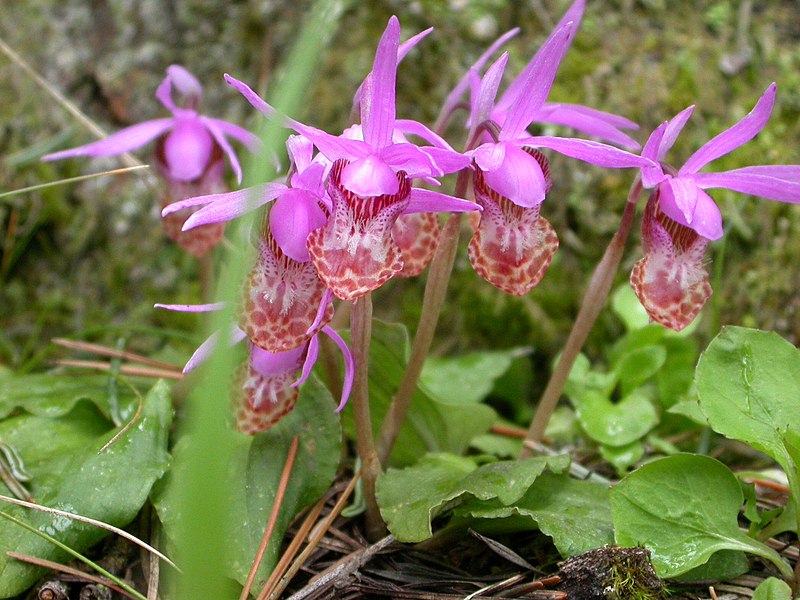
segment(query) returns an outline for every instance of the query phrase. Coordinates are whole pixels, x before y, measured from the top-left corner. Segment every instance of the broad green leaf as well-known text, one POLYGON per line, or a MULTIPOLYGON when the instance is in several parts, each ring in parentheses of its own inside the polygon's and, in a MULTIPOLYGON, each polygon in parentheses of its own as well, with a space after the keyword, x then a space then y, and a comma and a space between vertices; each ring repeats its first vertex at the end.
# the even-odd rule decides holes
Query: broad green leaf
POLYGON ((641 459, 644 454, 644 447, 640 440, 636 440, 623 446, 612 446, 601 444, 600 449, 601 456, 613 466, 620 477, 624 475, 632 465, 636 464, 641 459))
POLYGON ((523 460, 494 462, 477 467, 473 460, 450 454, 429 454, 415 465, 401 470, 391 469, 379 479, 377 492, 382 514, 394 536, 403 542, 418 542, 432 536, 431 520, 443 511, 471 497, 482 501, 497 499, 498 504, 505 505, 515 502, 526 492, 547 467, 554 471, 562 472, 568 468, 570 460, 567 455, 552 457, 537 457, 523 460))
POLYGON ((537 528, 550 537, 563 557, 571 556, 613 543, 613 530, 608 502, 608 486, 591 481, 577 480, 565 474, 544 473, 540 475, 524 495, 510 506, 504 506, 497 500, 482 501, 477 499, 468 500, 454 511, 461 518, 500 520, 515 519, 515 523, 522 523, 519 517, 530 519, 530 528, 537 528))
POLYGON ((613 370, 617 375, 620 383, 622 396, 625 396, 632 392, 657 373, 664 364, 667 356, 666 349, 660 345, 651 345, 633 350, 621 356, 619 362, 612 366, 613 370))
MULTIPOLYGON (((390 464, 394 466, 404 466, 413 464, 428 452, 443 452, 462 453, 474 437, 488 431, 496 419, 496 412, 488 406, 474 403, 454 404, 434 400, 418 389, 414 395, 410 409, 390 457, 390 464)), ((374 321, 373 334, 370 346, 369 389, 371 416, 374 431, 377 435, 390 403, 400 384, 407 359, 409 343, 405 326, 374 321)), ((352 409, 348 407, 343 413, 345 430, 350 437, 356 437, 352 409)))
POLYGON ((701 357, 696 370, 696 382, 700 405, 712 428, 726 437, 743 441, 766 453, 788 470, 792 461, 784 444, 785 431, 790 430, 800 434, 800 351, 776 334, 739 327, 725 327, 711 343, 701 357))
POLYGON ((792 591, 789 585, 785 582, 775 577, 770 577, 759 584, 754 593, 751 600, 792 600, 792 591))
POLYGON ((792 572, 776 552, 746 535, 738 526, 738 513, 744 499, 741 488, 732 472, 720 462, 705 456, 683 454, 660 459, 647 464, 628 475, 611 490, 610 500, 617 544, 624 546, 644 545, 652 551, 654 565, 660 577, 673 577, 705 563, 716 552, 723 550, 737 550, 752 553, 771 561, 785 572, 792 572))
POLYGON ((712 581, 728 581, 746 573, 750 570, 750 563, 745 553, 740 551, 730 550, 722 550, 713 554, 707 562, 674 578, 679 581, 699 581, 703 582, 712 581))
POLYGON ((690 394, 694 381, 694 374, 699 352, 697 342, 692 338, 669 336, 665 336, 660 343, 667 350, 666 359, 662 367, 656 374, 656 380, 658 392, 658 397, 662 407, 666 409, 671 407, 690 394))
MULTIPOLYGON (((146 500, 152 485, 168 467, 167 438, 172 416, 169 388, 165 382, 158 382, 146 396, 138 422, 102 453, 97 453, 120 429, 109 430, 109 422, 87 402, 77 403, 69 413, 53 419, 25 413, 0 422, 0 438, 17 448, 33 478, 28 487, 38 503, 96 519, 120 527, 127 525, 136 515, 146 500)), ((52 535, 77 551, 83 551, 107 535, 105 530, 61 517, 17 507, 7 507, 7 512, 52 535)), ((8 521, 0 521, 0 537, 5 548, 56 561, 66 560, 66 554, 39 537, 8 521)), ((0 598, 11 597, 23 592, 41 575, 42 570, 9 558, 3 553, 0 557, 0 598)), ((4 485, 0 484, 3 494, 9 494, 4 485)))
POLYGON ((641 438, 658 423, 658 416, 652 403, 646 396, 636 392, 630 394, 617 403, 613 403, 602 393, 592 390, 587 390, 582 395, 572 398, 579 421, 586 432, 592 439, 609 446, 625 446, 641 438))
POLYGON ((479 403, 489 395, 496 380, 502 376, 524 349, 515 348, 501 351, 489 351, 475 352, 456 357, 429 357, 426 361, 420 377, 420 386, 431 398, 449 404, 463 405, 479 403))
MULTIPOLYGON (((0 419, 10 415, 15 408, 21 408, 34 415, 45 417, 57 417, 65 415, 71 411, 79 400, 88 400, 94 403, 106 417, 110 416, 108 398, 110 377, 101 375, 83 375, 77 376, 45 374, 16 375, 4 376, 0 388, 0 419)), ((117 384, 117 393, 122 402, 122 420, 129 419, 136 408, 132 392, 127 386, 117 384)))
POLYGON ((682 400, 671 406, 667 411, 672 414, 683 416, 704 427, 708 427, 709 423, 707 418, 703 412, 699 401, 695 398, 690 398, 688 399, 682 400))
POLYGON ((627 330, 631 331, 640 329, 646 327, 650 321, 649 316, 630 286, 626 283, 618 287, 614 292, 612 296, 612 309, 623 321, 627 330))
POLYGON ((377 485, 377 499, 384 519, 395 538, 403 542, 420 542, 432 536, 431 520, 439 513, 446 502, 459 494, 454 490, 462 479, 478 466, 470 459, 451 454, 430 454, 423 457, 416 465, 402 469, 390 469, 379 478, 377 485))
MULTIPOLYGON (((265 529, 291 442, 295 435, 299 436, 298 450, 274 533, 265 553, 254 589, 262 585, 276 564, 283 537, 291 521, 298 512, 316 501, 328 490, 335 476, 341 452, 341 432, 338 415, 334 412, 335 404, 329 392, 313 375, 302 387, 300 398, 291 413, 272 429, 254 436, 239 435, 234 455, 229 457, 228 486, 230 494, 228 511, 236 517, 231 520, 230 563, 225 566, 229 576, 244 584, 265 529)), ((158 487, 154 502, 168 535, 173 536, 181 516, 180 495, 171 484, 175 479, 171 476, 158 487)), ((182 468, 181 460, 191 440, 183 437, 175 448, 175 470, 182 468)))
POLYGON ((522 448, 522 440, 492 433, 486 433, 474 437, 470 443, 470 447, 475 449, 482 453, 489 454, 502 458, 513 458, 519 455, 522 448))

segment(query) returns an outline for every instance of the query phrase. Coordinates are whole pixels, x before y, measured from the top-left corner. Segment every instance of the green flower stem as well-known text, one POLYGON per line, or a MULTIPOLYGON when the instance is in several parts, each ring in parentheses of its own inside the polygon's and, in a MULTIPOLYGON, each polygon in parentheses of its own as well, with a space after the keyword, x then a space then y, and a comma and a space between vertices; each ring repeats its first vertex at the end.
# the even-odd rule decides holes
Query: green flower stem
MULTIPOLYGON (((446 223, 430 267, 425 289, 420 318, 412 345, 411 354, 398 390, 390 405, 380 431, 377 447, 381 464, 385 464, 408 412, 414 392, 426 358, 430 349, 438 320, 444 301, 457 250, 461 221, 461 213, 452 213, 446 223)), ((465 198, 471 171, 464 170, 459 173, 454 194, 457 198, 465 198)))
POLYGON ((521 450, 520 458, 526 458, 532 455, 532 450, 526 442, 540 442, 543 438, 546 427, 561 395, 569 373, 584 343, 608 297, 624 251, 625 244, 631 228, 637 203, 643 190, 638 175, 630 190, 619 227, 592 275, 580 309, 561 355, 538 405, 521 450))
POLYGON ((353 307, 351 317, 351 343, 355 366, 355 376, 352 395, 357 436, 356 443, 362 466, 361 475, 366 506, 366 519, 367 537, 371 540, 379 539, 386 532, 376 499, 376 482, 382 471, 374 441, 370 413, 368 387, 369 356, 372 316, 372 304, 371 293, 357 299, 353 307))

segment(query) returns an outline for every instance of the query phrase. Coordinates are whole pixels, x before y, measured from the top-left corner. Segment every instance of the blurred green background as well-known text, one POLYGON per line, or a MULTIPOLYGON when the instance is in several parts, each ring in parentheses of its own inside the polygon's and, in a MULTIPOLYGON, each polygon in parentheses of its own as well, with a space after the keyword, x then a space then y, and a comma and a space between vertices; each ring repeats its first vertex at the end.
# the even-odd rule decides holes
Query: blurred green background
MULTIPOLYGON (((135 173, 0 199, 0 364, 24 371, 40 369, 61 352, 48 343, 51 337, 69 335, 113 345, 122 336, 131 350, 180 357, 199 340, 196 317, 155 311, 152 303, 198 302, 197 262, 163 237, 158 219, 160 201, 135 173)), ((691 103, 699 107, 668 158, 679 166, 698 146, 748 113, 769 82, 778 81, 778 99, 770 124, 752 143, 714 163, 714 171, 756 164, 800 164, 800 13, 796 0, 746 1, 590 0, 576 41, 560 69, 550 100, 582 103, 626 116, 641 124, 637 137, 642 143, 653 128, 691 103)), ((109 132, 165 113, 152 96, 169 63, 182 63, 205 84, 204 113, 256 129, 258 114, 221 79, 225 71, 249 83, 269 98, 285 54, 309 1, 267 1, 137 0, 133 2, 31 0, 4 5, 0 36, 52 84, 109 132)), ((343 18, 307 105, 297 107, 293 116, 334 132, 347 127, 353 92, 370 67, 377 41, 390 13, 400 16, 404 38, 432 25, 437 29, 403 62, 398 75, 398 116, 432 122, 445 96, 464 71, 497 35, 516 25, 523 30, 510 44, 509 74, 517 74, 570 3, 564 0, 420 0, 357 3, 343 18)), ((552 157, 554 187, 541 211, 558 232, 562 245, 544 281, 525 298, 507 297, 473 274, 463 244, 435 347, 437 353, 530 345, 534 396, 576 313, 584 285, 614 230, 634 173, 593 168, 562 157, 552 157)), ((723 191, 712 192, 722 209, 727 234, 708 251, 714 294, 696 334, 706 341, 726 322, 775 330, 796 344, 800 339, 800 209, 723 191)), ((118 159, 39 163, 40 154, 92 141, 91 135, 46 94, 18 66, 0 54, 0 192, 122 165, 118 159)), ((390 282, 376 296, 376 316, 415 326, 424 280, 390 282)), ((589 341, 589 355, 620 337, 623 325, 610 313, 602 316, 589 341)), ((630 240, 619 279, 623 283, 641 252, 637 225, 630 240)), ((447 138, 459 149, 465 133, 456 121, 447 138)), ((136 154, 147 162, 148 148, 136 154)))

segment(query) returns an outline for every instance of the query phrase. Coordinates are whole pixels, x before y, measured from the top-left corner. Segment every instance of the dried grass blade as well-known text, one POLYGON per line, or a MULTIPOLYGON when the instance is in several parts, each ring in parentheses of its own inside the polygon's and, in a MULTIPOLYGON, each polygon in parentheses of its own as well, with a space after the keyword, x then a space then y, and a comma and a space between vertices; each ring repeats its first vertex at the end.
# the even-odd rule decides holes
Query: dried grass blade
MULTIPOLYGON (((175 371, 150 367, 139 367, 128 365, 121 365, 119 369, 120 373, 126 375, 179 380, 183 379, 183 374, 175 371)), ((68 359, 59 359, 54 363, 61 366, 85 368, 89 368, 107 371, 112 371, 112 365, 106 362, 68 359)))
POLYGON ((64 338, 53 338, 51 341, 55 344, 67 348, 90 353, 122 359, 162 369, 181 372, 183 367, 177 365, 149 358, 132 352, 120 350, 89 342, 71 340, 64 338))
POLYGON ((139 170, 149 168, 149 165, 142 164, 134 166, 95 173, 48 182, 26 187, 0 193, 0 199, 6 197, 16 195, 47 188, 86 180, 99 177, 116 175, 128 173, 139 170))

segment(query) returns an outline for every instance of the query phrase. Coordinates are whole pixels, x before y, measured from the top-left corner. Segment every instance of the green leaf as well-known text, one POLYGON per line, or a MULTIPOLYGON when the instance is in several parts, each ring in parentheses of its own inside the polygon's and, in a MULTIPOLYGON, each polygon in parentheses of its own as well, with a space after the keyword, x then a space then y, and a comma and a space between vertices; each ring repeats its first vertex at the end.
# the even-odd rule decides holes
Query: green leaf
MULTIPOLYGON (((254 589, 262 585, 276 564, 283 537, 291 521, 299 511, 318 500, 329 488, 335 476, 341 452, 341 432, 338 415, 334 412, 335 404, 329 392, 313 375, 302 387, 300 398, 291 413, 272 429, 254 436, 238 435, 234 454, 229 457, 228 486, 230 490, 230 505, 227 509, 234 517, 230 524, 231 556, 225 567, 230 577, 244 584, 267 523, 290 444, 295 435, 299 435, 299 446, 275 530, 263 558, 254 589)), ((181 517, 180 495, 173 484, 172 471, 170 477, 159 485, 154 502, 168 535, 173 536, 181 517)), ((184 436, 175 447, 175 470, 182 468, 182 458, 192 440, 184 436)))
POLYGON ((683 454, 660 459, 647 464, 628 475, 611 490, 610 500, 617 543, 622 546, 645 545, 652 551, 654 565, 660 577, 674 577, 706 562, 716 552, 723 550, 737 550, 752 553, 771 561, 785 573, 792 571, 775 551, 743 534, 738 525, 738 515, 743 499, 742 489, 732 472, 720 462, 705 456, 683 454))
POLYGON ((697 343, 692 338, 665 336, 661 342, 667 352, 666 359, 662 367, 655 376, 658 390, 658 397, 663 408, 669 408, 690 394, 694 381, 694 373, 699 351, 697 343))
POLYGON ((637 298, 630 285, 626 284, 621 284, 614 292, 612 296, 612 309, 623 321, 626 327, 629 331, 643 328, 647 326, 650 320, 649 316, 644 308, 637 298))
MULTIPOLYGON (((96 519, 120 527, 127 525, 136 515, 146 500, 152 485, 165 471, 168 464, 167 437, 172 415, 168 384, 158 381, 146 396, 139 421, 102 453, 97 453, 119 430, 109 430, 109 422, 88 403, 80 402, 66 415, 54 418, 25 414, 9 418, 0 423, 0 437, 18 450, 33 478, 28 486, 38 503, 96 519)), ((105 530, 62 517, 10 506, 7 512, 52 535, 75 550, 83 551, 107 535, 105 530)), ((56 561, 66 560, 66 553, 11 522, 1 521, 0 537, 5 547, 27 554, 56 561)), ((11 597, 23 592, 41 576, 42 570, 9 558, 3 553, 0 557, 0 598, 11 597)), ((0 490, 9 494, 1 483, 0 490)))
POLYGON ((492 433, 486 433, 474 437, 470 443, 470 447, 475 449, 482 453, 489 454, 502 458, 513 458, 519 455, 522 448, 522 440, 492 433))
POLYGON ((600 455, 613 466, 620 477, 624 475, 632 465, 636 464, 641 459, 644 454, 644 447, 641 441, 637 440, 629 444, 617 447, 609 446, 604 444, 600 446, 600 455))
MULTIPOLYGON (((487 432, 496 419, 496 412, 488 406, 470 401, 463 404, 452 404, 433 399, 418 389, 413 396, 411 407, 390 457, 390 464, 394 466, 404 466, 413 464, 428 452, 449 452, 460 454, 467 448, 474 437, 487 432)), ((400 385, 407 360, 409 343, 405 326, 374 321, 373 334, 370 346, 369 391, 371 415, 373 430, 377 434, 393 397, 400 385)), ((342 415, 345 430, 351 438, 356 437, 352 409, 348 406, 342 415)))
POLYGON ((617 364, 612 366, 617 375, 621 386, 621 392, 624 397, 635 390, 659 371, 664 364, 667 356, 666 349, 660 345, 650 345, 632 351, 622 356, 617 364))
POLYGON ((418 542, 432 536, 431 519, 470 497, 483 501, 496 499, 499 504, 504 505, 515 502, 526 492, 547 467, 560 473, 568 468, 570 460, 567 455, 552 457, 536 457, 523 460, 494 462, 477 467, 473 460, 449 454, 430 454, 413 466, 402 470, 391 469, 378 480, 377 494, 381 512, 394 536, 401 542, 418 542))
POLYGON ((708 427, 709 423, 707 418, 703 412, 699 401, 695 398, 691 398, 679 401, 668 409, 669 413, 683 416, 704 427, 708 427))
POLYGON ((515 348, 507 350, 475 352, 456 357, 428 357, 426 361, 420 377, 420 386, 431 398, 449 404, 463 405, 479 403, 489 395, 495 383, 510 367, 514 359, 520 356, 524 349, 515 348))
POLYGON ((754 593, 751 600, 792 600, 792 591, 789 585, 785 582, 775 577, 770 577, 759 584, 754 593))
POLYGON ((625 446, 641 438, 658 423, 658 416, 652 403, 646 396, 635 392, 630 394, 617 403, 613 403, 602 393, 592 390, 587 390, 583 394, 572 399, 575 405, 577 416, 586 433, 596 441, 609 446, 625 446))
MULTIPOLYGON (((71 412, 79 400, 88 400, 94 403, 106 417, 110 417, 108 397, 109 385, 109 377, 101 375, 86 375, 76 376, 45 374, 30 374, 32 375, 4 376, 0 388, 0 419, 7 417, 15 408, 21 408, 34 415, 45 417, 59 417, 71 412)), ((131 418, 136 407, 131 390, 127 386, 117 385, 117 392, 127 408, 121 415, 123 420, 131 418)))
POLYGON ((613 530, 608 502, 608 489, 606 485, 587 480, 576 480, 565 474, 554 474, 545 472, 540 475, 524 495, 510 506, 504 506, 497 500, 482 501, 477 499, 467 501, 454 512, 460 517, 496 520, 523 517, 531 520, 530 526, 535 526, 553 539, 555 545, 563 557, 571 556, 613 543, 613 530))
POLYGON ((703 582, 712 581, 728 581, 746 573, 750 570, 750 564, 744 552, 731 550, 722 550, 713 554, 707 562, 684 573, 674 578, 679 581, 703 582))

